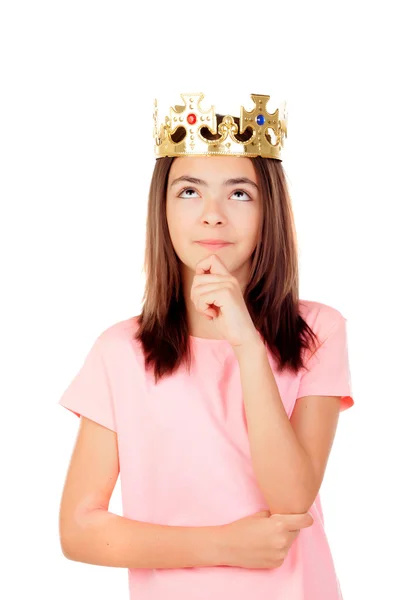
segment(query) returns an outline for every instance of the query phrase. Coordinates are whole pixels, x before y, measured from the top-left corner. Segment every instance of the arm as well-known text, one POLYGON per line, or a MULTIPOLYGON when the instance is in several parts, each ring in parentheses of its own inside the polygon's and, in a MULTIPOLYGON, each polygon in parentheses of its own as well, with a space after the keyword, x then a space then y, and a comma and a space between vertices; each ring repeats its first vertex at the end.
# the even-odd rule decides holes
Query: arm
POLYGON ((313 503, 320 487, 336 429, 339 413, 340 397, 334 397, 332 401, 324 402, 324 397, 319 396, 297 400, 291 419, 287 415, 268 358, 266 350, 262 342, 256 340, 245 347, 235 349, 239 365, 253 466, 257 481, 272 514, 303 513, 309 510, 313 503))
POLYGON ((174 568, 216 566, 221 563, 222 546, 221 526, 190 527, 157 525, 133 520, 114 514, 103 509, 93 509, 86 512, 82 522, 70 532, 62 544, 63 553, 69 560, 104 566, 151 569, 156 568, 174 568))
POLYGON ((81 415, 79 432, 68 471, 61 502, 59 521, 61 547, 65 557, 71 560, 99 565, 132 568, 171 568, 213 566, 222 561, 221 526, 189 527, 160 525, 141 522, 120 516, 108 511, 109 503, 119 472, 117 433, 81 415))

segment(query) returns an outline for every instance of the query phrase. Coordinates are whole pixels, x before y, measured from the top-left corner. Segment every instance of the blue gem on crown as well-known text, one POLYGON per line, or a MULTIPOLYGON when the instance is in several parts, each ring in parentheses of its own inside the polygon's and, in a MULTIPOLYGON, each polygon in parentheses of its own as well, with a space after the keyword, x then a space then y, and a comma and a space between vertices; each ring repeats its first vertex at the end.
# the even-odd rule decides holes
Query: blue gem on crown
POLYGON ((265 119, 264 115, 260 114, 258 116, 257 114, 256 120, 257 124, 261 126, 262 125, 265 123, 265 119))

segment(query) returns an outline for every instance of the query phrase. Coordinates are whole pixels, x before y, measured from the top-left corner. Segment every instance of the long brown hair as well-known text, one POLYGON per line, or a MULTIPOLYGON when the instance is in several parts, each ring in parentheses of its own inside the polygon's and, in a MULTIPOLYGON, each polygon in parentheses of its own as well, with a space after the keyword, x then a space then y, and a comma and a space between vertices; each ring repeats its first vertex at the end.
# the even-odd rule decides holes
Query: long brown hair
MULTIPOLYGON (((259 181, 262 203, 262 217, 260 221, 259 241, 251 257, 251 267, 247 286, 243 294, 247 308, 255 326, 264 339, 275 359, 279 371, 287 367, 295 373, 303 367, 302 350, 310 348, 310 343, 318 339, 316 335, 299 313, 299 274, 297 240, 291 201, 281 160, 257 157, 251 157, 259 181)), ((135 340, 141 343, 146 369, 153 367, 155 383, 164 376, 173 374, 184 361, 189 371, 191 364, 191 351, 185 301, 183 293, 179 259, 172 245, 166 217, 166 197, 168 177, 174 157, 157 158, 151 180, 148 204, 144 269, 146 278, 142 312, 137 318, 138 329, 135 334, 135 340)))

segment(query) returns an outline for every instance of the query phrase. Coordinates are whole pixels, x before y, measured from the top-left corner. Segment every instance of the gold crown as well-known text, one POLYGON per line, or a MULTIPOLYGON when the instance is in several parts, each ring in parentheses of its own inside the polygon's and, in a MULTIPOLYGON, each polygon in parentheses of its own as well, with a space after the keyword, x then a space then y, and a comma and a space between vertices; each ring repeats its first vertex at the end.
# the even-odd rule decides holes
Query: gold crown
POLYGON ((284 139, 287 135, 287 122, 286 103, 284 103, 281 118, 279 118, 279 108, 272 114, 267 111, 266 106, 270 95, 250 94, 255 105, 251 112, 240 106, 239 129, 237 123, 238 117, 220 115, 222 119, 219 123, 213 106, 208 110, 202 109, 201 102, 204 97, 203 93, 190 94, 181 94, 184 104, 170 107, 170 115, 165 117, 165 122, 159 125, 158 118, 157 99, 154 100, 154 125, 155 157, 160 158, 166 156, 221 155, 244 156, 258 156, 281 160, 281 153, 284 139))

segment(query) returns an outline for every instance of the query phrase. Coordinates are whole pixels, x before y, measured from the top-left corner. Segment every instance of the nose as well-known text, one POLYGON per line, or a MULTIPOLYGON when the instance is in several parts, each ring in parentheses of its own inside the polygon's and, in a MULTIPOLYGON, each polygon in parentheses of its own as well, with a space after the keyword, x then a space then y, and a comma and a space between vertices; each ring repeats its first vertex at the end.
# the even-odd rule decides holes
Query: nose
POLYGON ((225 223, 226 219, 222 209, 222 203, 221 199, 215 196, 211 196, 206 198, 203 205, 202 216, 203 222, 212 224, 225 223))

